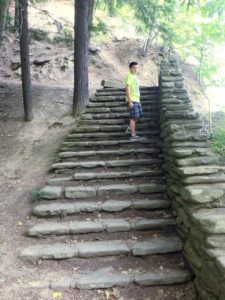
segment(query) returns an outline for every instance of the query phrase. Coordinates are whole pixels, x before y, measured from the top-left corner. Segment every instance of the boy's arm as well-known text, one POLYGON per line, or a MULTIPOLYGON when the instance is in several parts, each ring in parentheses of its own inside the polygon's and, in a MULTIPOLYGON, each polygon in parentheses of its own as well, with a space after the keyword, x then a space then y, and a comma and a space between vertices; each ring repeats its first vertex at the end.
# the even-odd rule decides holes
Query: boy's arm
POLYGON ((130 87, 127 83, 126 85, 126 93, 128 100, 128 105, 129 107, 133 107, 133 105, 130 93, 130 87))

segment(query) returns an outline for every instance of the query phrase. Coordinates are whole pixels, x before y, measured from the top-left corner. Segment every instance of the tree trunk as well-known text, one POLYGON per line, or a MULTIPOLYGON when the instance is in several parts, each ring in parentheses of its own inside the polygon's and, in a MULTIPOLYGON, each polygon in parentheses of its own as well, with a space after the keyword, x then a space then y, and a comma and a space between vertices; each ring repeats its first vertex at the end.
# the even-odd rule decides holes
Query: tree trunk
POLYGON ((15 32, 18 32, 19 30, 19 0, 15 0, 15 5, 14 18, 14 22, 15 32))
POLYGON ((8 10, 9 4, 9 0, 0 0, 0 44, 1 42, 2 41, 6 34, 6 30, 8 10))
POLYGON ((95 0, 90 0, 90 3, 88 11, 88 23, 89 29, 91 28, 93 21, 93 14, 94 10, 95 0))
POLYGON ((74 66, 74 85, 73 108, 73 114, 77 116, 84 110, 88 102, 89 95, 88 86, 88 48, 89 44, 88 31, 88 21, 89 11, 91 3, 91 0, 75 0, 75 40, 74 59, 75 63, 74 66))
POLYGON ((20 0, 19 4, 20 6, 20 26, 21 30, 20 35, 20 48, 21 64, 22 78, 23 100, 24 105, 25 121, 29 121, 33 119, 33 106, 31 92, 30 66, 29 59, 29 49, 28 28, 28 16, 27 7, 28 5, 27 0, 20 0))

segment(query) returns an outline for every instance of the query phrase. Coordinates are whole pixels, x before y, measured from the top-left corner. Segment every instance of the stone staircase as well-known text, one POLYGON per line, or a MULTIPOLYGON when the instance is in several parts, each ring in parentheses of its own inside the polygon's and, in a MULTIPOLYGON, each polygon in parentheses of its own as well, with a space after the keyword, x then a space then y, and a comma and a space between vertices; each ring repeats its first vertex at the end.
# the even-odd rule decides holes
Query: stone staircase
MULTIPOLYGON (((34 216, 26 233, 30 238, 31 246, 21 250, 18 257, 29 262, 42 262, 39 267, 43 273, 45 286, 52 288, 66 288, 89 289, 110 288, 116 286, 128 286, 127 291, 133 286, 140 287, 143 299, 149 295, 151 286, 174 285, 174 291, 184 299, 186 288, 191 276, 182 256, 182 242, 176 233, 176 221, 170 210, 171 203, 166 194, 166 186, 163 175, 159 127, 158 123, 159 111, 156 87, 141 88, 141 99, 145 115, 136 128, 143 139, 136 141, 130 141, 130 135, 125 132, 128 122, 128 114, 125 102, 124 90, 114 88, 97 90, 95 97, 91 99, 85 112, 81 117, 78 126, 74 127, 60 147, 56 163, 51 166, 51 172, 46 180, 46 184, 36 192, 38 198, 35 202, 32 212, 34 216), (49 277, 51 264, 53 260, 59 260, 55 278, 49 277), (76 272, 71 271, 72 265, 76 272), (42 264, 48 260, 48 264, 42 264)), ((165 299, 177 299, 172 292, 165 299)), ((141 299, 137 295, 135 299, 141 299)))

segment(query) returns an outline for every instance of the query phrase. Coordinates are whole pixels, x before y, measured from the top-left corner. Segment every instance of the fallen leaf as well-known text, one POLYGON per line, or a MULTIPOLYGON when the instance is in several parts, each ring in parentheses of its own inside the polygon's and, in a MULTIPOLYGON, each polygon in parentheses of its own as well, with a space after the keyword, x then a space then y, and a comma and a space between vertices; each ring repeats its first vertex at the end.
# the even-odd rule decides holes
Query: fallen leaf
POLYGON ((61 297, 62 293, 60 292, 55 291, 54 293, 53 291, 53 296, 54 298, 58 298, 61 297))
POLYGON ((110 297, 112 294, 109 290, 105 290, 104 293, 104 294, 106 298, 106 299, 110 299, 110 297))
POLYGON ((22 221, 18 221, 18 226, 22 226, 23 224, 23 222, 22 221))

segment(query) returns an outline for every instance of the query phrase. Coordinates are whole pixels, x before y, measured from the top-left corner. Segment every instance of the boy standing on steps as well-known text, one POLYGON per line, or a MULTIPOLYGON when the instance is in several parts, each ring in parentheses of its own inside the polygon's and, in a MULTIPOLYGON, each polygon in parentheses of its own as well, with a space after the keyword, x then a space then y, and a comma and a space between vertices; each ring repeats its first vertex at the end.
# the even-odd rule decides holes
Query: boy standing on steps
POLYGON ((140 101, 140 93, 139 86, 136 74, 137 74, 138 67, 138 63, 136 62, 131 62, 129 65, 130 72, 127 74, 125 82, 126 84, 126 100, 128 104, 130 115, 130 124, 129 122, 130 127, 128 127, 127 132, 131 131, 131 140, 136 140, 141 139, 139 138, 141 137, 136 134, 136 124, 138 120, 142 117, 143 113, 140 101))

